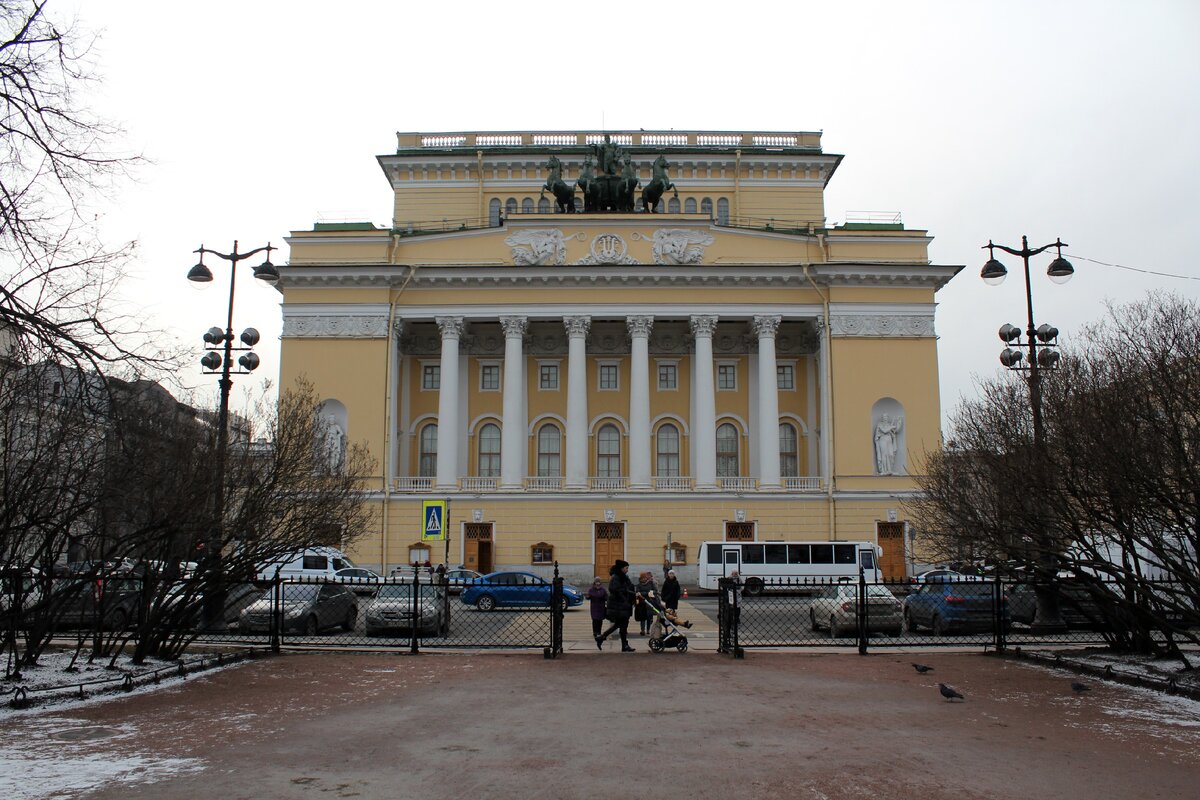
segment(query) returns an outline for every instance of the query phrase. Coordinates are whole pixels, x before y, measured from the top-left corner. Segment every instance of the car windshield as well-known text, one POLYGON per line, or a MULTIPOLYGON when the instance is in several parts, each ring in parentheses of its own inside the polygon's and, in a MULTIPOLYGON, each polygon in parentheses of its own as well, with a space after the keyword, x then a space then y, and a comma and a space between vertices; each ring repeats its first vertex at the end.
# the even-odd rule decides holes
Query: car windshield
MULTIPOLYGON (((381 587, 375 597, 382 599, 409 600, 412 596, 412 584, 389 584, 381 587)), ((438 587, 423 584, 420 588, 420 595, 422 599, 437 599, 441 597, 438 587)))

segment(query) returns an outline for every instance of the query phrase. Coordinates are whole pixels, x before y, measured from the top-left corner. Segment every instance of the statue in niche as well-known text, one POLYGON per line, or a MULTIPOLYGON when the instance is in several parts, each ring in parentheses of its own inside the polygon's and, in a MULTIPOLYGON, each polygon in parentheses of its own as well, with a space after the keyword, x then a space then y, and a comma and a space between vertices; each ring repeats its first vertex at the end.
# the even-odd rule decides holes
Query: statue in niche
POLYGON ((877 471, 881 475, 890 475, 895 474, 896 457, 898 452, 899 434, 903 424, 903 419, 899 416, 894 417, 888 414, 883 414, 875 427, 874 438, 877 471))
POLYGON ((345 463, 346 445, 346 437, 337 423, 330 421, 326 421, 322 445, 323 466, 327 474, 340 474, 345 463))

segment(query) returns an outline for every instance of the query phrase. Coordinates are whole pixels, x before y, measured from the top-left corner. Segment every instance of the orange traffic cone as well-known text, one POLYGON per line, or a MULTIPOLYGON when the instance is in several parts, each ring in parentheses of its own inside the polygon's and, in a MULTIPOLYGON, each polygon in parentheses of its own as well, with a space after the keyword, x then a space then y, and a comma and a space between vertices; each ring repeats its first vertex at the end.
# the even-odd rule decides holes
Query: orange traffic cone
POLYGON ((682 595, 682 599, 687 599, 688 597, 688 593, 686 588, 684 588, 683 591, 682 595))

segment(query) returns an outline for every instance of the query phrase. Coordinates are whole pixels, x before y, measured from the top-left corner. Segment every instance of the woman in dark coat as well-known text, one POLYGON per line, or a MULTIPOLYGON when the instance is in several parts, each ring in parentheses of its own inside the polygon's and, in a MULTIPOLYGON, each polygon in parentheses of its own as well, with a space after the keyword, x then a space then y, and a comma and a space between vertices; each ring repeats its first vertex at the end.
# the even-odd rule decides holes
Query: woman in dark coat
POLYGON ((663 604, 666 608, 677 612, 682 591, 680 583, 678 581, 674 570, 669 570, 665 579, 660 593, 663 604))
POLYGON ((622 644, 622 652, 633 652, 634 650, 628 643, 628 625, 633 612, 635 592, 632 582, 627 575, 629 563, 619 558, 610 569, 611 578, 609 582, 606 618, 613 623, 606 631, 595 637, 598 649, 602 650, 605 639, 615 631, 619 632, 622 644))
POLYGON ((590 610, 594 637, 598 637, 601 632, 606 613, 606 603, 608 595, 601 578, 597 576, 585 596, 590 602, 590 610))

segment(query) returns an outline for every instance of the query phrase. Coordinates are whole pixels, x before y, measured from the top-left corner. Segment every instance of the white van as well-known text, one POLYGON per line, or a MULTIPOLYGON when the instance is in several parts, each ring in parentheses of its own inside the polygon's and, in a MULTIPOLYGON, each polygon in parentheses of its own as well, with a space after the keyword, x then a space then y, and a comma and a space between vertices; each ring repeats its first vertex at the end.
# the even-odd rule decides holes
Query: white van
POLYGON ((272 580, 278 571, 280 578, 333 578, 339 570, 355 566, 351 560, 341 551, 333 547, 321 546, 294 552, 277 561, 259 566, 258 577, 262 580, 272 580))

